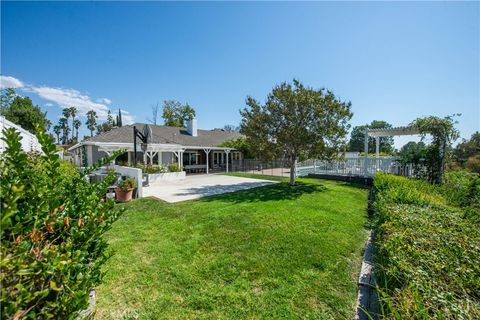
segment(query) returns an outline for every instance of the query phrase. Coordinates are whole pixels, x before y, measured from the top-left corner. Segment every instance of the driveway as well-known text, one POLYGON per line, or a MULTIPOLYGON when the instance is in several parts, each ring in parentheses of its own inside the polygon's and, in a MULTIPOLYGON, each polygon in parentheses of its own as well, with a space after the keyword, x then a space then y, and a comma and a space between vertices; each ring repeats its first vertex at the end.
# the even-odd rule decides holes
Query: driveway
POLYGON ((146 197, 152 196, 171 203, 200 198, 207 196, 238 191, 271 184, 278 182, 272 181, 213 174, 205 175, 197 175, 187 176, 184 180, 172 181, 160 181, 152 184, 148 187, 143 188, 143 196, 146 197))

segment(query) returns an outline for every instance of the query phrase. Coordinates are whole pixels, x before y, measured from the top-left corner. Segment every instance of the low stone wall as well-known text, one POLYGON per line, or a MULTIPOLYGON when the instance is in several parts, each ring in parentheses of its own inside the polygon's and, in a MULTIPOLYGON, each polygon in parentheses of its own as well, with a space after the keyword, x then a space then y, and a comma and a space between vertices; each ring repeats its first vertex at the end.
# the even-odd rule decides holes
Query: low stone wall
POLYGON ((186 178, 186 174, 185 170, 180 172, 172 172, 162 173, 152 174, 148 174, 148 178, 149 184, 156 183, 154 182, 161 181, 170 181, 181 180, 186 178))

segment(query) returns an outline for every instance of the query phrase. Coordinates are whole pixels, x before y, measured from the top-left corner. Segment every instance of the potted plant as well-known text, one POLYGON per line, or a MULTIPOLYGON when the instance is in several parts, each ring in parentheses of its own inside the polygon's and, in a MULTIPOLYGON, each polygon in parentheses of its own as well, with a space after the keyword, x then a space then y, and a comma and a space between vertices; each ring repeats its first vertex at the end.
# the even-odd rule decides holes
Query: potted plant
POLYGON ((131 201, 132 197, 133 191, 136 187, 136 183, 135 179, 131 178, 127 178, 119 183, 119 184, 115 190, 116 198, 117 202, 127 202, 131 201))

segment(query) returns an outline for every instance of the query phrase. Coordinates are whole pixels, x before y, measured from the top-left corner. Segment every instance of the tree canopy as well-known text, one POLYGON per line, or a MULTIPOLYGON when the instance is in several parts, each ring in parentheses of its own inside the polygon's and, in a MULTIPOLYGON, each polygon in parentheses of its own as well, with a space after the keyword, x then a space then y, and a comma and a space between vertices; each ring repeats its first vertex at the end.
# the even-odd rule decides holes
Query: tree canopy
POLYGON ((453 156, 454 166, 462 169, 466 169, 475 172, 480 173, 480 132, 476 131, 469 140, 465 139, 454 148, 453 152, 453 156))
POLYGON ((240 132, 246 136, 247 142, 251 147, 253 152, 258 156, 265 157, 283 157, 290 167, 290 184, 295 185, 295 167, 296 161, 308 158, 331 159, 337 156, 340 151, 344 149, 346 136, 349 126, 348 121, 352 118, 351 102, 341 102, 332 91, 324 89, 315 89, 306 87, 297 80, 293 80, 293 84, 285 82, 274 87, 263 105, 252 97, 247 97, 246 103, 247 107, 240 111, 242 119, 240 132))
MULTIPOLYGON (((373 120, 370 124, 366 125, 356 126, 352 129, 348 146, 348 151, 352 151, 363 152, 365 148, 365 128, 373 129, 377 129, 390 128, 393 126, 385 121, 379 120, 373 120)), ((379 140, 380 148, 380 152, 389 154, 393 153, 394 149, 393 145, 394 143, 393 137, 380 137, 379 140)), ((369 136, 368 147, 368 153, 376 153, 376 143, 375 138, 369 136)))
POLYGON ((39 106, 33 104, 32 100, 28 97, 23 97, 15 94, 14 89, 3 89, 1 93, 1 114, 8 120, 20 126, 24 129, 35 134, 35 125, 37 124, 46 131, 47 123, 46 112, 42 112, 39 106))
POLYGON ((194 109, 187 103, 184 105, 178 101, 172 100, 165 100, 163 106, 163 111, 162 116, 164 120, 164 124, 167 126, 184 127, 186 126, 186 122, 195 118, 196 114, 194 109))

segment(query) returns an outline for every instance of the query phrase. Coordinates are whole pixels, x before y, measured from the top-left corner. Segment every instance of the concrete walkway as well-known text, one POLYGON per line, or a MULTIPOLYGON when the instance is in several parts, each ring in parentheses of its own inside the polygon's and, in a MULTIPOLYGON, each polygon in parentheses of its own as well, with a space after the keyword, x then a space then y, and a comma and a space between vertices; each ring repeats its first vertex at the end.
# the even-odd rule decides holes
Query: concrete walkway
POLYGON ((278 182, 265 180, 221 175, 212 174, 208 175, 197 175, 187 176, 185 180, 171 181, 160 181, 143 188, 143 196, 146 197, 152 196, 158 198, 167 202, 172 203, 194 199, 212 195, 238 191, 271 184, 278 182))

